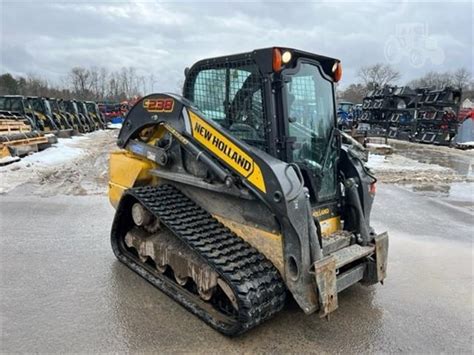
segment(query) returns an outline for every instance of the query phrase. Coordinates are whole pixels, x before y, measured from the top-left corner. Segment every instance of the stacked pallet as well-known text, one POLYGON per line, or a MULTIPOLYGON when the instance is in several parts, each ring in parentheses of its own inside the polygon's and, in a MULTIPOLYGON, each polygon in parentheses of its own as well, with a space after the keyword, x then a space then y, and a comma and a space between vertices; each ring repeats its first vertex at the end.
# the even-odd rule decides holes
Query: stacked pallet
POLYGON ((14 120, 10 119, 2 119, 0 116, 0 135, 6 135, 12 133, 26 132, 30 132, 32 127, 28 125, 21 121, 14 120))
POLYGON ((48 138, 44 136, 44 134, 37 132, 32 132, 31 127, 23 122, 9 119, 0 119, 0 165, 16 161, 21 157, 26 155, 43 149, 49 146, 48 138))

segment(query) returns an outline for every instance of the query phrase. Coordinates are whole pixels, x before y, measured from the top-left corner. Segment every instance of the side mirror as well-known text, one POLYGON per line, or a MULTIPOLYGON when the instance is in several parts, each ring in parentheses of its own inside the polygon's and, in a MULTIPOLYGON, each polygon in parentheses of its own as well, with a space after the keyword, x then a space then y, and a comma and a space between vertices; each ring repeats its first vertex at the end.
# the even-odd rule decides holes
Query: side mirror
POLYGON ((189 73, 190 68, 188 67, 187 66, 184 70, 184 74, 186 78, 187 77, 189 73))

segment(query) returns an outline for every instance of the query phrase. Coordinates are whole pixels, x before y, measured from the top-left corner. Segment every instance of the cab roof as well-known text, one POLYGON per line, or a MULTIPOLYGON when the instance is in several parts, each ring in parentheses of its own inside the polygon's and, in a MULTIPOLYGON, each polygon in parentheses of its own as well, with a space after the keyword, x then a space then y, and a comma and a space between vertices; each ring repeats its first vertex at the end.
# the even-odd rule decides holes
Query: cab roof
POLYGON ((317 61, 321 66, 323 70, 327 75, 331 76, 333 66, 336 62, 340 62, 339 59, 321 55, 293 48, 276 46, 266 48, 256 49, 252 51, 224 56, 217 57, 200 60, 191 67, 191 70, 201 66, 209 65, 226 62, 231 62, 248 59, 253 59, 257 64, 263 73, 269 73, 273 72, 272 64, 273 58, 273 50, 276 48, 282 52, 289 51, 291 52, 293 60, 300 58, 308 58, 317 61))

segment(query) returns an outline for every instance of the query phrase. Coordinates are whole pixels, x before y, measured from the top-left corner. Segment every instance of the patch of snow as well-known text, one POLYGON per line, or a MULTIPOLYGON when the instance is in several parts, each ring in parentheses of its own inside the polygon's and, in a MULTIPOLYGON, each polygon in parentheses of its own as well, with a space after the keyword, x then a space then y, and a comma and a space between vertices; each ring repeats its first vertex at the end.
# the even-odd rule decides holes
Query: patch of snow
POLYGON ((18 157, 6 156, 1 158, 0 159, 0 165, 3 165, 8 164, 14 162, 20 161, 20 158, 18 157))
POLYGON ((407 171, 431 171, 442 172, 451 171, 451 169, 435 164, 429 164, 420 162, 400 155, 394 154, 390 156, 386 156, 378 155, 370 153, 368 161, 366 165, 370 168, 376 171, 402 172, 407 171))
POLYGON ((84 137, 63 138, 59 138, 57 143, 54 144, 49 148, 37 153, 28 156, 22 159, 21 163, 23 163, 23 165, 30 164, 34 165, 37 164, 49 166, 61 164, 74 159, 82 155, 84 150, 77 147, 77 142, 88 138, 84 137))
POLYGON ((0 194, 7 193, 20 186, 30 189, 34 192, 47 195, 61 193, 72 194, 102 193, 106 190, 108 153, 115 145, 116 131, 104 130, 106 131, 97 131, 80 136, 74 136, 70 138, 59 138, 57 143, 42 151, 23 158, 18 162, 0 167, 0 194))
POLYGON ((121 129, 122 127, 122 123, 108 123, 107 126, 110 129, 121 129))
POLYGON ((376 170, 384 164, 386 157, 387 156, 369 153, 368 161, 367 161, 366 165, 368 168, 376 170))
POLYGON ((369 148, 381 148, 392 149, 392 147, 391 146, 387 144, 375 143, 366 143, 366 146, 369 148))

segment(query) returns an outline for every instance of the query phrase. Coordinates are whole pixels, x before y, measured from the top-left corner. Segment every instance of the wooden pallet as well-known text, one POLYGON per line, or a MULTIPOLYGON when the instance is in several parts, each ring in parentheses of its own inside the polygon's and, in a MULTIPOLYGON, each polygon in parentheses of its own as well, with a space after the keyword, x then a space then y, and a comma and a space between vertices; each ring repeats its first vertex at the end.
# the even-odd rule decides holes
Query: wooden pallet
POLYGON ((38 137, 29 138, 25 137, 25 138, 0 143, 0 149, 4 147, 5 146, 13 146, 26 145, 39 144, 48 143, 48 138, 43 136, 38 137))
POLYGON ((6 119, 0 119, 0 134, 12 134, 16 133, 29 132, 31 131, 31 127, 25 123, 14 120, 6 119))

